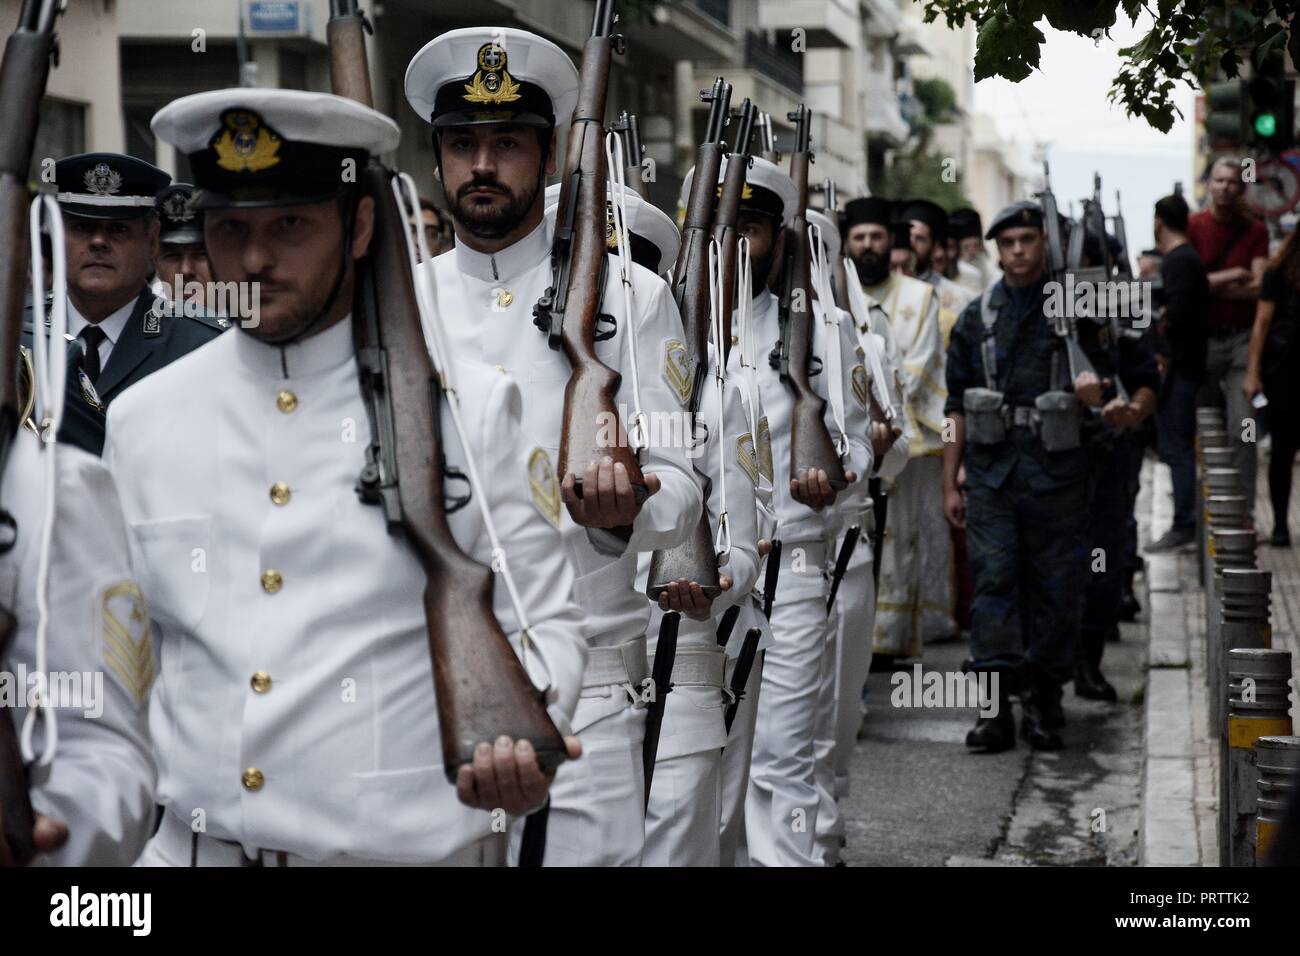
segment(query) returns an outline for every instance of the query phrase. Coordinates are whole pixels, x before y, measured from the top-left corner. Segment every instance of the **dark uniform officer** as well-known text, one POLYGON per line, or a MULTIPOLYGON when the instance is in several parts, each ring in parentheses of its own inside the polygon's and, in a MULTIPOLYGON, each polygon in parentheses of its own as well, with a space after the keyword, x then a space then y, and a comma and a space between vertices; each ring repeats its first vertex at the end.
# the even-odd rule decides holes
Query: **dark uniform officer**
POLYGON ((212 280, 204 243, 204 227, 203 210, 195 208, 193 185, 185 183, 173 183, 157 194, 154 208, 159 221, 159 250, 155 260, 158 286, 157 291, 176 300, 185 300, 183 290, 186 283, 207 283, 212 280), (183 294, 177 295, 178 282, 183 294))
MULTIPOLYGON (((156 194, 168 185, 170 177, 160 169, 132 157, 110 153, 91 153, 68 157, 56 162, 57 199, 63 214, 68 256, 68 331, 71 336, 66 404, 59 438, 98 456, 103 449, 106 406, 128 386, 215 337, 223 329, 218 320, 204 316, 172 317, 156 307, 156 298, 147 281, 156 225, 152 220, 156 194), (119 278, 129 278, 139 271, 139 291, 121 290, 119 278), (144 238, 122 224, 148 217, 144 238)), ((31 311, 26 316, 23 345, 31 348, 31 311)))
MULTIPOLYGON (((1008 229, 1018 230, 998 245, 1005 275, 964 310, 953 331, 947 354, 945 415, 962 417, 955 439, 945 449, 945 508, 951 521, 962 513, 955 484, 958 464, 965 462, 967 543, 975 582, 969 671, 997 673, 1000 704, 996 717, 982 717, 967 738, 967 745, 996 752, 1014 744, 1014 723, 1006 695, 1020 691, 1023 705, 1022 736, 1038 750, 1061 747, 1061 685, 1074 675, 1087 562, 1089 456, 1080 433, 1083 397, 1091 406, 1102 403, 1101 385, 1084 379, 1071 383, 1065 344, 1045 314, 1047 274, 1041 208, 1025 201, 1004 209, 993 221, 986 238, 996 239, 1008 229), (993 358, 986 376, 986 353, 993 358), (991 328, 986 342, 986 311, 991 328)), ((1110 369, 1096 325, 1079 323, 1080 346, 1101 376, 1110 369)))

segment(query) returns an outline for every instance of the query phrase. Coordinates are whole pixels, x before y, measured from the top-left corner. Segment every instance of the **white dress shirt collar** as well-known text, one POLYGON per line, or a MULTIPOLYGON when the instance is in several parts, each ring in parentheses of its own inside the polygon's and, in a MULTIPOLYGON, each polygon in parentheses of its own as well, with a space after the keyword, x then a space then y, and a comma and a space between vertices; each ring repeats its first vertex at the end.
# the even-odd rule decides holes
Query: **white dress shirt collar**
POLYGON ((354 358, 355 353, 351 315, 324 330, 298 341, 283 345, 264 343, 242 329, 233 330, 230 334, 235 335, 235 350, 243 364, 255 375, 272 378, 299 378, 329 371, 354 358))
MULTIPOLYGON (((138 298, 132 300, 99 322, 98 326, 104 333, 111 349, 118 341, 136 305, 138 298)), ((69 295, 67 303, 67 313, 68 333, 74 337, 79 336, 82 330, 92 323, 79 313, 69 295)))
POLYGON ((477 252, 459 241, 454 248, 458 267, 461 272, 483 281, 505 281, 530 270, 549 255, 551 247, 551 231, 548 218, 544 217, 535 229, 512 245, 493 254, 477 252))

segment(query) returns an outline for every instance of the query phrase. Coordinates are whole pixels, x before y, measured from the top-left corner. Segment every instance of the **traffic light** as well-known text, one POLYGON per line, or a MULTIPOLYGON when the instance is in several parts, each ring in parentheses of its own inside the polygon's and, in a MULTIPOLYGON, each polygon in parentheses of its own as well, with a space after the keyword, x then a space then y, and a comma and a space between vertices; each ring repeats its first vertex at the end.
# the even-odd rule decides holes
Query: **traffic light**
POLYGON ((1241 144, 1249 142, 1253 136, 1249 124, 1248 98, 1245 80, 1232 80, 1210 84, 1206 89, 1206 105, 1207 109, 1205 123, 1206 131, 1212 139, 1227 140, 1241 144))
POLYGON ((1249 134, 1254 143, 1267 147, 1275 154, 1293 145, 1295 140, 1294 111, 1295 81, 1280 76, 1255 76, 1248 84, 1249 110, 1249 134))

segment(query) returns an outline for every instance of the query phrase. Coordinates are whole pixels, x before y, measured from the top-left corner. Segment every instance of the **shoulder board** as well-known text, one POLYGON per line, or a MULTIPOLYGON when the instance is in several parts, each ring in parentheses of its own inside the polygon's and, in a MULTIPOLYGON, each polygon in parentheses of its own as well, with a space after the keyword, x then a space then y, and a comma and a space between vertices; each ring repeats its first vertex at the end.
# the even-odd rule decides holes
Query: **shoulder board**
POLYGON ((232 326, 231 321, 227 318, 215 316, 204 313, 194 315, 184 314, 184 318, 217 331, 224 331, 232 326))

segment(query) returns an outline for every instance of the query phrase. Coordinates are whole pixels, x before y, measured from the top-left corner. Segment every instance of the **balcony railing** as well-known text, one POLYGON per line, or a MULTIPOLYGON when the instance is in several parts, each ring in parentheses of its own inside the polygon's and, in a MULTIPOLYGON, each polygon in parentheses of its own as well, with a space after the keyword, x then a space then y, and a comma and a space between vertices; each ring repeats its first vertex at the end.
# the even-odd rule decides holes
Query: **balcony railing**
POLYGON ((761 33, 750 32, 746 34, 745 59, 746 66, 755 70, 774 80, 796 94, 801 94, 803 90, 802 60, 799 54, 780 45, 780 41, 776 44, 769 44, 761 33))
POLYGON ((688 0, 689 5, 694 7, 725 26, 730 26, 730 12, 731 4, 730 0, 688 0))

